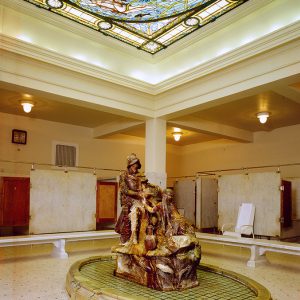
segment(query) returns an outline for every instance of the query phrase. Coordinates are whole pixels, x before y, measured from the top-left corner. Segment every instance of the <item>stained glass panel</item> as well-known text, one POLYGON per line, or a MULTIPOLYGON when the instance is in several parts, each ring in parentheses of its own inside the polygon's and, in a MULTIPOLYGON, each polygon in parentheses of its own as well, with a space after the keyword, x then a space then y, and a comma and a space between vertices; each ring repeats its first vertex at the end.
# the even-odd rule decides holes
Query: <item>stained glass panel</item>
POLYGON ((178 1, 172 0, 168 1, 162 0, 57 0, 24 0, 55 13, 73 20, 87 26, 104 34, 117 39, 149 53, 154 54, 163 49, 194 31, 200 29, 205 25, 216 20, 227 12, 249 0, 184 0, 178 1))
POLYGON ((169 18, 198 7, 208 2, 212 2, 209 0, 183 0, 179 1, 169 0, 170 1, 162 0, 134 0, 130 1, 124 0, 69 0, 73 3, 86 10, 101 16, 120 21, 131 22, 141 21, 150 22, 165 18, 169 18))

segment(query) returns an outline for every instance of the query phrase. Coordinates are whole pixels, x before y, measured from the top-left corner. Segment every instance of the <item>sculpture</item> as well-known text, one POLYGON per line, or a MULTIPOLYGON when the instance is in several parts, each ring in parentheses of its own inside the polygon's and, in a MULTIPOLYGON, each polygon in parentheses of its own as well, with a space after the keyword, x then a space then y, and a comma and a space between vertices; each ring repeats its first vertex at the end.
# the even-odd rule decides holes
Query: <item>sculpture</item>
POLYGON ((115 272, 116 276, 122 277, 152 288, 165 291, 186 289, 198 285, 196 274, 196 269, 201 257, 201 249, 197 239, 196 239, 193 226, 186 221, 184 217, 180 215, 173 200, 173 192, 170 188, 162 191, 159 187, 148 182, 147 178, 137 172, 141 165, 139 160, 134 153, 127 158, 127 170, 121 174, 120 185, 120 191, 122 210, 121 214, 116 225, 116 230, 121 236, 121 244, 113 248, 113 252, 117 253, 117 266, 115 272))
POLYGON ((121 235, 120 239, 123 244, 128 241, 132 234, 132 227, 137 224, 132 224, 129 219, 129 214, 131 213, 133 204, 135 203, 135 210, 137 210, 138 202, 143 198, 142 191, 141 180, 137 175, 138 171, 141 167, 140 161, 135 154, 131 154, 131 155, 127 157, 127 171, 124 171, 120 176, 120 180, 119 184, 120 188, 120 198, 122 209, 120 216, 116 224, 115 231, 121 235))

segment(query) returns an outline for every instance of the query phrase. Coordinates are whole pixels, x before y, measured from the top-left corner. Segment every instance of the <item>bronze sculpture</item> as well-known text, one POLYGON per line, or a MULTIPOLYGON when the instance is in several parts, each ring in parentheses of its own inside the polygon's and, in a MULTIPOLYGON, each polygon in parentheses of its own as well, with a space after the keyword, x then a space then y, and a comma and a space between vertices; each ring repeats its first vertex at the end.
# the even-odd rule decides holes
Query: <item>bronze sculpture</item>
POLYGON ((119 184, 120 188, 120 197, 122 209, 120 216, 116 224, 115 231, 121 235, 120 239, 122 243, 127 242, 130 238, 132 234, 131 225, 129 218, 129 214, 131 213, 132 207, 134 203, 139 201, 142 197, 142 191, 141 180, 137 175, 138 171, 141 167, 140 161, 135 154, 131 154, 127 159, 127 171, 124 171, 120 176, 120 180, 119 184))
POLYGON ((137 173, 141 166, 140 162, 134 153, 127 158, 127 170, 121 174, 120 183, 120 191, 122 210, 121 214, 116 225, 116 230, 121 236, 121 244, 112 249, 117 255, 117 266, 115 272, 116 276, 122 277, 152 288, 165 291, 185 289, 199 285, 196 275, 196 269, 201 257, 201 249, 197 239, 196 239, 193 226, 186 221, 184 217, 180 215, 173 200, 173 191, 169 189, 162 191, 159 187, 148 182, 146 177, 137 173))

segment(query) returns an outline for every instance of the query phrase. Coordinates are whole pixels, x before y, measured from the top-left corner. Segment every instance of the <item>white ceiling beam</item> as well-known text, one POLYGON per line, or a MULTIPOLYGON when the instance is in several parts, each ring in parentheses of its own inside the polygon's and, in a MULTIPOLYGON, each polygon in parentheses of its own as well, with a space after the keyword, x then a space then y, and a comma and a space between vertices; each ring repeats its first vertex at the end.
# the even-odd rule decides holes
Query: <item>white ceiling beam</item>
POLYGON ((118 119, 118 120, 96 127, 93 130, 93 138, 101 138, 110 135, 114 134, 121 133, 133 127, 135 127, 144 123, 143 121, 134 120, 122 119, 118 119))
POLYGON ((174 120, 168 121, 168 125, 184 129, 193 131, 212 135, 224 138, 242 142, 253 142, 253 133, 249 131, 213 122, 204 120, 194 117, 190 117, 183 120, 177 119, 179 120, 174 120))
POLYGON ((155 117, 160 118, 164 117, 170 119, 177 118, 186 114, 194 112, 200 109, 206 109, 214 106, 214 102, 218 101, 218 104, 229 102, 235 99, 239 93, 244 93, 247 91, 257 89, 262 90, 262 87, 272 83, 298 74, 300 65, 299 59, 300 45, 299 39, 294 42, 286 44, 279 48, 276 48, 269 52, 252 58, 248 60, 206 76, 193 81, 189 85, 184 85, 174 88, 166 93, 162 93, 156 98, 155 117))
MULTIPOLYGON (((0 74, 1 82, 10 85, 16 85, 35 90, 59 96, 60 101, 64 101, 61 99, 72 99, 73 104, 81 106, 90 107, 109 112, 129 118, 144 119, 154 117, 154 111, 153 96, 122 86, 84 74, 76 72, 76 70, 68 70, 62 66, 58 66, 38 60, 34 60, 31 58, 0 49, 1 64, 0 65, 0 74)), ((1 44, 1 33, 0 35, 0 46, 1 44)))
POLYGON ((300 103, 300 92, 298 89, 288 86, 278 86, 274 88, 273 87, 272 91, 285 97, 291 100, 292 100, 297 103, 300 103))

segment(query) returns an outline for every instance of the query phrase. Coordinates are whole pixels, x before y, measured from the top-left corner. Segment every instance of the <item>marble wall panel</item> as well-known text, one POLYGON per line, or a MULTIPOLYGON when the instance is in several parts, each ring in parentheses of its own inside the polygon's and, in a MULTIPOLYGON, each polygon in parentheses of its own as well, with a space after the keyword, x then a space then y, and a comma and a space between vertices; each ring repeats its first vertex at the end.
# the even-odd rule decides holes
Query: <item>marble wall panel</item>
POLYGON ((280 224, 279 220, 280 216, 280 189, 281 181, 280 174, 275 172, 266 172, 264 173, 254 173, 234 175, 222 175, 218 181, 219 188, 218 201, 218 208, 219 214, 218 227, 221 228, 224 223, 231 223, 235 224, 237 220, 239 205, 244 202, 254 203, 256 208, 255 214, 254 229, 255 234, 266 236, 280 236, 280 224))
POLYGON ((202 228, 210 228, 217 227, 218 223, 218 188, 218 183, 216 179, 210 178, 202 178, 201 181, 202 185, 201 202, 202 211, 201 218, 201 222, 202 228))
POLYGON ((212 178, 197 178, 196 181, 196 225, 199 229, 202 228, 213 228, 218 226, 218 211, 217 207, 218 199, 218 184, 216 179, 212 178))
POLYGON ((33 234, 48 233, 82 231, 95 230, 96 226, 96 221, 95 217, 96 211, 96 178, 93 174, 70 171, 66 173, 60 170, 35 170, 30 173, 31 190, 30 193, 30 219, 29 232, 33 234))
POLYGON ((178 209, 184 209, 184 215, 187 220, 193 224, 195 224, 195 209, 196 211, 195 203, 196 199, 195 190, 195 180, 185 179, 183 180, 177 181, 174 186, 175 199, 178 209))

